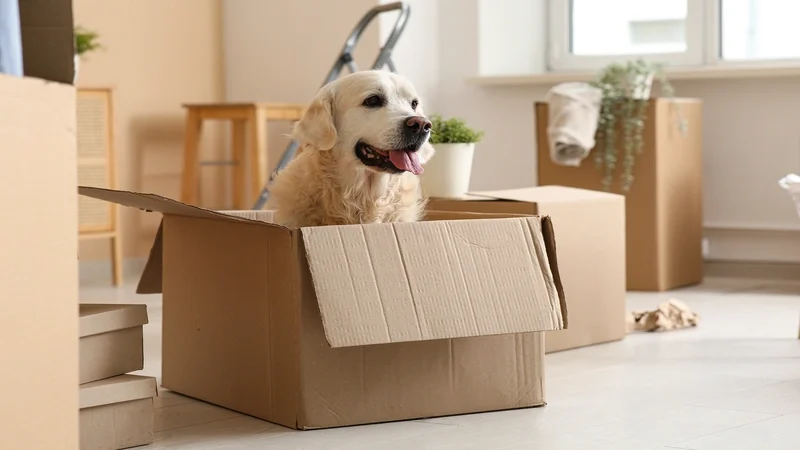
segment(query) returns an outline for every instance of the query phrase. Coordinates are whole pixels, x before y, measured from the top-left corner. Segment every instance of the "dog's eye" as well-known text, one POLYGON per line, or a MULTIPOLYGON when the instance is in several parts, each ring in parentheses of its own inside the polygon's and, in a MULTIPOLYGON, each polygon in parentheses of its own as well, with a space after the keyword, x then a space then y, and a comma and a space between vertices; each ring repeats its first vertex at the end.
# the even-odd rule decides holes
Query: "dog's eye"
POLYGON ((419 103, 418 100, 414 99, 416 100, 412 100, 411 104, 412 110, 416 110, 417 107, 419 103))
POLYGON ((379 95, 372 95, 363 101, 362 105, 368 108, 378 108, 382 107, 384 103, 384 98, 379 95))

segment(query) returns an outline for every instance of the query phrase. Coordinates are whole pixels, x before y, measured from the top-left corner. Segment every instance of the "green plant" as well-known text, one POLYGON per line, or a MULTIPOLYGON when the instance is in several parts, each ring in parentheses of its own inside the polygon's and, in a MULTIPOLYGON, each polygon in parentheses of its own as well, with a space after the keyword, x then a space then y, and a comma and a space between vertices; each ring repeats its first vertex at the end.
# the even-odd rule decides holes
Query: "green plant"
MULTIPOLYGON (((642 151, 644 144, 643 138, 650 88, 655 78, 659 81, 662 97, 673 97, 674 91, 666 77, 661 65, 639 59, 622 64, 613 63, 606 67, 591 84, 603 91, 597 133, 597 144, 595 150, 594 160, 598 168, 603 171, 603 188, 608 191, 613 184, 614 172, 618 163, 618 130, 621 126, 624 152, 622 163, 621 186, 623 192, 628 192, 634 180, 633 173, 636 158, 642 151)), ((686 124, 682 119, 679 125, 682 132, 685 133, 686 124)))
POLYGON ((433 144, 458 143, 475 143, 480 141, 484 135, 483 131, 478 131, 471 128, 461 119, 457 118, 452 118, 445 120, 438 114, 433 114, 431 117, 432 126, 431 131, 430 142, 433 144))
POLYGON ((75 41, 75 53, 80 56, 93 51, 103 48, 99 41, 99 35, 95 32, 84 28, 80 26, 76 26, 74 29, 75 41))

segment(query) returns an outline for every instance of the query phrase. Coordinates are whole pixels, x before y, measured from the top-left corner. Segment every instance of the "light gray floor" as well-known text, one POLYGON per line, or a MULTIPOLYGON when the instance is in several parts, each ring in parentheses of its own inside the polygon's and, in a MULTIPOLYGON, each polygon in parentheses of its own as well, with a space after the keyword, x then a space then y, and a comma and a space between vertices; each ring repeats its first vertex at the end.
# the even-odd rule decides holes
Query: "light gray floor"
MULTIPOLYGON (((610 450, 688 449, 701 450, 800 450, 800 341, 797 337, 800 314, 800 283, 733 279, 709 279, 702 286, 665 294, 630 294, 628 304, 631 309, 649 308, 672 296, 683 300, 701 315, 700 327, 694 330, 631 335, 622 342, 547 355, 546 393, 549 405, 541 408, 307 432, 297 432, 163 391, 157 400, 156 443, 146 449, 238 450, 243 449, 370 449, 393 450, 409 449, 610 450)), ((161 300, 159 296, 135 296, 136 271, 135 266, 122 289, 109 288, 107 275, 93 270, 82 272, 81 301, 96 303, 108 302, 147 303, 151 323, 145 327, 146 366, 142 374, 160 376, 161 300)))

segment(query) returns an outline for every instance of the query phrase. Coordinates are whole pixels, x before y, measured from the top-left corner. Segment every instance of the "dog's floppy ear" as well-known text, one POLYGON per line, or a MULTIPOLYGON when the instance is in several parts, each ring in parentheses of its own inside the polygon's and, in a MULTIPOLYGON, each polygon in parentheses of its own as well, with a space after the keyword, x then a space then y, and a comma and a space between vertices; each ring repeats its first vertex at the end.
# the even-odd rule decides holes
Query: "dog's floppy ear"
POLYGON ((320 150, 330 150, 335 144, 337 137, 337 132, 334 123, 333 111, 334 93, 332 86, 326 85, 320 90, 300 121, 294 126, 293 137, 299 142, 308 144, 320 150))

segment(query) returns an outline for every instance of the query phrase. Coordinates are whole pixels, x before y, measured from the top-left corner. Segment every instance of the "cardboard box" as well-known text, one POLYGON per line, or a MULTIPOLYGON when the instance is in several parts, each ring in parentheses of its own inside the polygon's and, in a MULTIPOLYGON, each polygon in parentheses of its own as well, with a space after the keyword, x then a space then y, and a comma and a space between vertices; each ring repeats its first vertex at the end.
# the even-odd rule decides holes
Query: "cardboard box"
MULTIPOLYGON (((626 193, 627 253, 627 286, 628 290, 662 291, 702 282, 704 272, 702 249, 703 224, 702 141, 702 102, 694 99, 653 99, 648 106, 642 153, 637 156, 633 174, 635 179, 630 191, 626 193), (687 135, 682 135, 678 128, 677 119, 683 117, 688 123, 687 135)), ((602 172, 597 169, 591 156, 578 167, 561 166, 550 161, 548 133, 548 103, 535 103, 538 158, 538 185, 558 185, 602 191, 602 172)), ((614 189, 620 190, 620 164, 615 175, 614 189)))
POLYGON ((75 450, 78 446, 78 401, 75 391, 78 381, 78 320, 76 313, 78 299, 76 161, 75 112, 75 91, 67 74, 73 71, 72 9, 69 0, 31 1, 19 2, 25 74, 24 78, 0 74, 0 179, 4 185, 0 192, 0 202, 6 210, 0 223, 0 294, 3 324, 0 328, 0 353, 4 369, 0 379, 0 425, 0 449, 46 449, 75 450))
POLYGON ((149 322, 145 305, 99 304, 81 304, 79 310, 80 338, 79 342, 80 368, 79 380, 81 384, 112 377, 143 369, 144 365, 143 346, 143 325, 149 322))
POLYGON ((240 217, 197 208, 154 195, 80 187, 80 194, 165 214, 138 289, 140 293, 163 293, 163 387, 177 392, 279 424, 301 430, 544 405, 542 331, 565 327, 564 301, 555 254, 555 240, 550 218, 444 213, 431 214, 428 222, 317 227, 291 229, 261 221, 270 220, 269 213, 242 213, 240 217))
POLYGON ((441 199, 430 199, 428 207, 435 210, 483 213, 509 213, 550 216, 558 230, 558 263, 565 295, 569 300, 569 329, 546 332, 545 343, 546 353, 624 339, 626 332, 625 230, 625 198, 620 195, 556 186, 512 190, 478 192, 461 200, 441 199))
POLYGON ((123 375, 81 385, 79 394, 80 410, 80 449, 85 450, 119 450, 153 443, 154 425, 154 413, 153 398, 157 396, 156 378, 129 375, 123 375))

